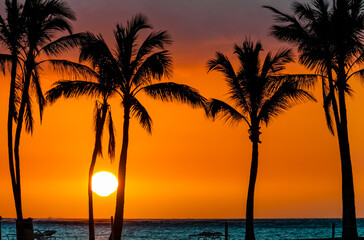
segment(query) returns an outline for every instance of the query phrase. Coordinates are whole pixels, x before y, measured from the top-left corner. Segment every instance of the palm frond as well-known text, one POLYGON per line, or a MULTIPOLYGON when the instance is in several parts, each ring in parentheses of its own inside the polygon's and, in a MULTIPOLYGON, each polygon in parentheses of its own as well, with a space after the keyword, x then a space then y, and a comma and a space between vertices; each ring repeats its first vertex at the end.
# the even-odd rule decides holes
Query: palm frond
POLYGON ((25 120, 26 132, 33 134, 34 126, 34 121, 32 113, 32 103, 30 97, 27 97, 26 105, 25 110, 25 120))
POLYGON ((21 46, 21 43, 23 36, 25 28, 24 27, 24 18, 22 13, 23 5, 16 0, 11 0, 13 1, 6 0, 5 3, 6 18, 5 19, 0 15, 0 40, 9 50, 12 54, 16 54, 21 46))
POLYGON ((58 81, 52 85, 53 87, 46 94, 46 98, 48 102, 53 103, 62 96, 66 98, 76 98, 82 96, 97 97, 101 95, 105 92, 104 86, 100 84, 92 82, 82 81, 74 81, 65 80, 61 81, 58 81))
POLYGON ((74 20, 76 20, 75 13, 70 7, 67 2, 58 0, 49 0, 44 3, 44 6, 48 11, 45 12, 51 13, 54 16, 60 17, 61 16, 67 19, 74 20))
POLYGON ((115 130, 111 113, 111 109, 109 107, 108 114, 108 125, 109 135, 108 152, 109 156, 112 162, 114 160, 115 154, 115 130))
POLYGON ((134 97, 131 100, 131 111, 132 115, 136 117, 139 121, 140 125, 149 133, 151 134, 152 132, 152 120, 149 114, 143 105, 134 97))
POLYGON ((138 37, 138 33, 144 29, 153 28, 149 25, 148 20, 143 14, 138 14, 134 16, 133 15, 132 19, 127 21, 127 26, 125 27, 118 23, 114 32, 115 39, 117 44, 116 55, 118 56, 118 60, 121 65, 123 69, 128 68, 129 70, 132 58, 135 53, 136 40, 138 37))
POLYGON ((271 27, 271 29, 270 34, 274 36, 279 40, 292 43, 297 45, 297 42, 301 42, 302 39, 307 39, 308 33, 306 30, 296 18, 295 16, 289 15, 282 12, 271 6, 266 5, 262 7, 265 8, 273 12, 275 21, 280 23, 284 25, 275 25, 271 27))
POLYGON ((307 89, 313 89, 316 84, 318 80, 319 75, 315 74, 285 74, 287 75, 282 75, 285 80, 288 81, 294 82, 296 83, 298 88, 307 89))
POLYGON ((69 20, 76 20, 75 15, 73 11, 69 8, 67 3, 63 1, 55 0, 49 0, 47 1, 26 1, 24 7, 23 13, 26 18, 26 33, 29 44, 37 48, 38 47, 43 46, 50 42, 53 37, 59 32, 68 31, 71 35, 72 31, 72 28, 69 20))
MULTIPOLYGON (((348 66, 346 70, 346 73, 348 76, 354 66, 360 66, 363 62, 364 64, 364 52, 362 53, 355 59, 349 62, 348 66)), ((349 76, 348 79, 350 78, 349 76)))
POLYGON ((238 57, 240 64, 239 74, 237 75, 248 77, 246 78, 251 78, 252 76, 256 76, 259 74, 259 70, 261 67, 260 59, 259 56, 261 51, 263 51, 262 45, 259 41, 254 44, 249 38, 246 38, 243 43, 241 47, 236 44, 234 46, 234 52, 238 57))
POLYGON ((183 103, 187 103, 193 107, 205 107, 206 98, 200 95, 198 91, 191 87, 186 85, 169 82, 159 83, 150 85, 142 88, 143 91, 148 95, 154 98, 154 99, 158 99, 164 101, 171 101, 171 102, 175 101, 183 103))
POLYGON ((18 75, 15 80, 14 100, 13 111, 14 120, 17 124, 18 118, 18 111, 20 107, 23 90, 23 75, 18 75))
POLYGON ((40 120, 42 123, 42 119, 44 107, 46 102, 44 97, 43 94, 39 77, 39 73, 36 68, 32 73, 32 82, 35 90, 37 102, 38 102, 39 112, 40 116, 40 120))
POLYGON ((82 78, 86 80, 99 77, 98 76, 98 74, 91 68, 85 65, 66 60, 50 59, 49 60, 45 60, 44 62, 49 63, 55 71, 63 75, 66 75, 76 79, 82 78))
POLYGON ((172 74, 172 59, 169 53, 169 51, 165 50, 163 51, 154 53, 146 58, 145 60, 138 69, 134 76, 132 81, 134 85, 139 85, 149 83, 150 83, 152 78, 153 79, 161 80, 162 77, 166 77, 169 78, 172 74))
POLYGON ((220 72, 223 73, 228 81, 231 81, 236 78, 236 74, 230 61, 227 56, 220 52, 216 52, 216 55, 214 59, 210 59, 207 64, 208 70, 208 72, 215 70, 220 72))
MULTIPOLYGON (((101 35, 96 35, 88 33, 86 38, 83 40, 82 45, 80 50, 79 61, 81 62, 85 61, 89 62, 93 69, 97 71, 100 78, 105 79, 113 80, 123 75, 119 68, 119 65, 107 45, 105 41, 101 35)), ((123 86, 124 83, 118 83, 123 86)))
POLYGON ((282 112, 291 108, 294 104, 307 101, 307 100, 316 101, 316 99, 308 92, 298 87, 296 82, 292 81, 284 81, 276 90, 271 96, 271 97, 264 102, 262 106, 258 115, 259 121, 263 121, 268 125, 269 121, 276 116, 282 112))
POLYGON ((139 13, 132 17, 130 21, 127 21, 127 25, 126 29, 125 29, 128 36, 133 37, 135 38, 138 32, 142 30, 143 29, 149 29, 153 27, 149 24, 149 22, 148 18, 144 15, 140 13, 139 13))
POLYGON ((101 157, 103 156, 102 151, 102 139, 104 123, 103 124, 102 109, 102 105, 97 101, 96 100, 94 111, 94 120, 95 140, 95 144, 94 149, 97 155, 101 157))
POLYGON ((139 60, 151 53, 153 50, 158 49, 165 49, 165 45, 173 43, 172 42, 172 40, 169 34, 165 31, 160 31, 158 32, 153 32, 149 34, 140 47, 137 54, 135 59, 134 62, 139 62, 139 60))
POLYGON ((322 88, 323 100, 323 104, 325 115, 326 123, 331 134, 334 135, 333 122, 332 117, 333 113, 332 106, 333 98, 335 98, 335 94, 334 91, 330 91, 326 84, 325 80, 326 79, 322 78, 322 88), (326 92, 329 91, 328 93, 326 92))
POLYGON ((244 120, 250 127, 250 124, 247 118, 238 112, 238 111, 228 104, 220 100, 216 99, 212 99, 207 102, 207 108, 209 115, 210 116, 214 119, 217 117, 219 117, 227 122, 234 123, 238 123, 242 120, 244 120))
POLYGON ((364 69, 359 69, 361 70, 358 70, 350 74, 347 78, 347 80, 348 80, 353 77, 355 78, 359 78, 363 83, 364 81, 364 69))
MULTIPOLYGON (((80 51, 79 60, 80 61, 78 62, 89 61, 93 63, 97 62, 98 59, 102 59, 105 54, 106 51, 108 56, 109 55, 113 56, 112 55, 102 36, 103 35, 95 35, 91 33, 87 33, 86 37, 83 39, 80 51)), ((95 68, 95 65, 92 66, 95 68)))
POLYGON ((0 71, 4 74, 9 70, 11 66, 12 56, 9 54, 0 54, 0 71))
POLYGON ((39 52, 43 52, 48 56, 56 56, 67 51, 69 51, 80 45, 84 39, 85 39, 86 35, 85 33, 76 33, 78 34, 67 35, 49 43, 42 48, 39 52))
POLYGON ((247 95, 244 91, 244 90, 240 84, 241 80, 236 74, 234 69, 230 61, 227 56, 220 52, 216 52, 216 56, 214 59, 210 59, 207 64, 208 69, 208 73, 210 71, 217 71, 222 73, 225 77, 225 79, 228 83, 230 87, 230 98, 234 101, 238 102, 241 106, 245 113, 249 111, 251 107, 247 100, 247 95))
POLYGON ((264 77, 268 75, 266 74, 276 74, 285 69, 285 65, 294 61, 292 51, 289 49, 281 49, 273 55, 270 51, 266 57, 263 65, 262 68, 261 76, 264 77))

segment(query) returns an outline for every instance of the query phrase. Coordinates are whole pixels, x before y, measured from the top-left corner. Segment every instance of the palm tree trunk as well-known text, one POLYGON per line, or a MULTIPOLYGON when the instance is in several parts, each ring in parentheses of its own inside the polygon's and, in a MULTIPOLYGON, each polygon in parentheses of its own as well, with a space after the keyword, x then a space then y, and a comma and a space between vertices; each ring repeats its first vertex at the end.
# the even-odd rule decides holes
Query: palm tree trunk
POLYGON ((8 147, 9 165, 12 184, 13 194, 16 209, 17 219, 21 220, 23 219, 21 203, 20 196, 18 189, 15 172, 14 166, 13 145, 13 121, 15 114, 15 93, 17 62, 17 56, 15 55, 12 60, 11 77, 10 91, 9 100, 8 123, 8 147))
POLYGON ((254 227, 253 218, 254 220, 254 194, 257 175, 258 165, 258 146, 259 130, 258 130, 257 134, 252 132, 251 136, 258 136, 256 139, 256 137, 252 137, 252 160, 250 174, 250 178, 249 183, 247 200, 246 209, 246 230, 245 239, 248 240, 255 240, 254 227))
POLYGON ((104 101, 104 103, 102 107, 102 114, 100 122, 96 120, 96 125, 95 144, 93 152, 92 159, 89 170, 88 189, 89 211, 89 240, 94 240, 95 238, 94 222, 93 211, 93 203, 92 182, 92 177, 94 172, 94 168, 96 163, 97 155, 102 153, 101 144, 101 140, 103 129, 104 123, 107 115, 107 111, 108 105, 104 101))
POLYGON ((347 115, 345 97, 345 93, 344 89, 340 88, 339 91, 339 97, 340 115, 341 123, 339 128, 341 133, 338 133, 341 160, 342 176, 342 191, 343 213, 343 228, 342 232, 343 240, 352 240, 358 238, 356 222, 355 199, 353 177, 351 161, 349 141, 348 136, 347 119, 347 115))
POLYGON ((92 159, 89 170, 88 189, 88 194, 89 212, 89 240, 94 240, 95 238, 94 224, 93 209, 93 204, 92 185, 92 178, 96 161, 97 153, 97 151, 95 147, 94 149, 92 159))
MULTIPOLYGON (((21 105, 20 106, 17 120, 17 124, 15 136, 14 149, 15 164, 17 184, 17 193, 18 201, 17 212, 21 211, 22 206, 21 199, 21 197, 20 164, 19 150, 20 140, 25 110, 27 100, 28 102, 29 94, 29 89, 31 77, 31 71, 29 71, 30 67, 30 63, 28 63, 28 67, 29 67, 26 71, 25 79, 22 91, 21 105)), ((20 239, 25 239, 25 234, 22 223, 23 219, 21 218, 22 219, 17 219, 19 223, 18 225, 17 223, 17 238, 20 239)))
POLYGON ((115 218, 114 227, 111 238, 114 240, 121 240, 122 238, 123 221, 124 213, 125 190, 126 168, 127 156, 127 152, 129 140, 129 134, 130 112, 130 107, 126 104, 124 104, 124 114, 123 135, 122 148, 120 158, 118 174, 118 181, 119 183, 117 191, 117 197, 115 214, 115 218))

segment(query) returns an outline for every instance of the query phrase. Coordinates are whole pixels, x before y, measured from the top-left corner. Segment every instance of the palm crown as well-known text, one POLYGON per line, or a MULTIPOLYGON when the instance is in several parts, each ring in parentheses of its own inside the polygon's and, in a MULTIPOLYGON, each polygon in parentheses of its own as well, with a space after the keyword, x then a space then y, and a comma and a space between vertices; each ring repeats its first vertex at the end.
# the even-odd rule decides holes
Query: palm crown
MULTIPOLYGON (((17 47, 17 60, 21 68, 18 69, 15 96, 15 105, 22 113, 24 110, 26 129, 29 133, 33 131, 32 101, 29 89, 34 92, 39 106, 40 116, 41 120, 45 102, 42 91, 40 80, 40 73, 42 69, 41 65, 45 62, 49 62, 42 55, 49 57, 53 57, 78 45, 80 34, 71 35, 60 38, 54 41, 52 40, 57 32, 67 31, 71 34, 71 26, 69 20, 75 20, 74 13, 67 4, 61 1, 53 0, 46 1, 42 0, 29 0, 24 2, 24 6, 20 6, 21 13, 19 17, 18 24, 21 22, 21 31, 15 36, 17 41, 13 48, 17 47)), ((22 120, 18 127, 20 128, 22 124, 22 120)), ((16 4, 17 1, 13 1, 13 5, 16 4)), ((23 116, 18 117, 23 119, 23 116)))
MULTIPOLYGON (((362 77, 364 74, 364 69, 358 69, 358 67, 364 60, 362 39, 364 26, 363 2, 359 0, 347 1, 333 1, 332 6, 325 0, 314 0, 311 5, 297 2, 292 4, 295 15, 285 14, 270 6, 264 6, 274 12, 276 19, 280 24, 272 26, 272 33, 277 39, 295 44, 298 48, 299 56, 299 61, 310 69, 315 69, 323 77, 322 82, 325 113, 328 127, 331 133, 334 134, 332 123, 332 114, 336 112, 336 94, 339 89, 350 94, 351 90, 348 80, 353 77, 362 77)), ((340 117, 336 116, 336 123, 340 125, 340 117)))
MULTIPOLYGON (((117 25, 114 34, 117 48, 114 51, 110 50, 101 35, 97 35, 89 34, 87 38, 82 45, 80 55, 80 61, 88 61, 94 69, 98 69, 97 77, 99 84, 83 81, 60 81, 55 84, 53 89, 48 92, 47 97, 51 102, 62 96, 69 97, 77 97, 81 95, 101 96, 106 94, 108 98, 117 95, 121 96, 123 106, 131 111, 131 114, 137 118, 142 126, 149 132, 151 132, 152 120, 144 106, 139 101, 135 96, 141 91, 154 98, 171 101, 176 100, 189 103, 193 106, 203 106, 204 102, 204 98, 199 95, 196 90, 186 85, 178 84, 171 82, 152 84, 153 79, 160 80, 164 76, 169 77, 172 72, 172 60, 165 46, 171 43, 171 38, 165 31, 151 32, 142 43, 138 47, 137 40, 139 32, 143 29, 150 29, 152 28, 148 23, 146 18, 142 15, 137 15, 130 21, 128 21, 127 26, 117 25)), ((92 72, 82 67, 81 72, 85 74, 92 72)))
POLYGON ((11 90, 9 102, 9 117, 16 121, 17 119, 17 110, 16 106, 19 102, 18 93, 15 92, 20 84, 16 75, 17 70, 19 62, 18 57, 22 47, 22 40, 24 36, 24 17, 22 13, 23 5, 19 4, 17 0, 9 1, 11 0, 6 0, 5 5, 7 14, 5 19, 0 14, 0 42, 9 50, 10 54, 0 54, 0 68, 4 74, 7 66, 11 64, 11 90))
MULTIPOLYGON (((214 70, 224 73, 225 79, 229 86, 229 98, 235 106, 229 105, 222 101, 213 98, 209 103, 209 111, 212 117, 219 115, 229 121, 239 122, 243 120, 249 125, 250 131, 254 128, 257 129, 262 122, 268 124, 272 118, 291 107, 294 103, 308 99, 315 99, 303 89, 310 86, 314 82, 315 76, 311 75, 284 75, 280 73, 285 69, 285 64, 293 62, 291 50, 283 49, 275 53, 268 52, 262 64, 260 58, 260 52, 263 50, 260 42, 254 43, 249 40, 245 40, 242 46, 234 45, 234 53, 238 56, 239 66, 237 72, 233 67, 228 57, 220 52, 216 52, 216 57, 208 62, 209 71, 214 70)), ((252 137, 259 138, 259 136, 251 136, 252 137)))

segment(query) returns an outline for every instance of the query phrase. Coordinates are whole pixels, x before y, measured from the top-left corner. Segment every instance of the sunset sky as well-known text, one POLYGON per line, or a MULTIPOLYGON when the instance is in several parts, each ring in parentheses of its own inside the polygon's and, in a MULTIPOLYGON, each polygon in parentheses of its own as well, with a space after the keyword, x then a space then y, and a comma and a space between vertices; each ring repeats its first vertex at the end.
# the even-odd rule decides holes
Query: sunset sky
MULTIPOLYGON (((153 120, 153 134, 149 135, 134 119, 131 123, 127 169, 125 218, 244 218, 251 157, 251 146, 246 125, 229 125, 218 119, 214 122, 206 118, 202 110, 175 103, 163 103, 140 95, 141 101, 147 108, 153 120)), ((102 34, 112 49, 114 45, 113 32, 117 23, 124 23, 137 13, 144 13, 156 30, 167 30, 173 38, 173 44, 169 47, 174 60, 174 74, 170 81, 187 84, 199 90, 204 97, 226 100, 227 87, 220 73, 207 73, 206 63, 218 51, 225 52, 234 63, 233 48, 234 43, 241 44, 246 36, 255 41, 261 40, 264 48, 263 57, 269 51, 289 46, 277 41, 268 34, 270 26, 274 23, 272 13, 260 6, 268 4, 288 12, 291 0, 274 1, 265 0, 67 0, 79 19, 73 24, 74 32, 89 31, 102 34)), ((317 85, 314 92, 318 102, 301 104, 273 120, 267 128, 263 126, 259 151, 259 165, 255 199, 255 217, 260 218, 282 218, 341 217, 341 179, 338 143, 335 137, 331 136, 326 126, 322 104, 321 85, 317 85)), ((94 143, 93 120, 94 99, 81 98, 61 100, 45 109, 42 125, 37 118, 33 136, 23 133, 21 141, 21 176, 23 209, 24 217, 41 218, 88 218, 87 193, 87 177, 94 143)), ((356 197, 357 217, 364 217, 364 113, 364 88, 358 79, 351 79, 351 85, 355 92, 354 97, 348 99, 349 130, 356 197)), ((15 217, 15 208, 12 194, 7 151, 7 116, 10 75, 0 77, 0 217, 15 217)), ((122 109, 118 98, 111 102, 117 137, 116 159, 112 164, 104 149, 104 157, 97 160, 96 171, 110 171, 116 175, 121 146, 122 126, 122 109)), ((94 210, 96 218, 109 218, 114 212, 116 197, 115 193, 105 198, 94 195, 94 210)), ((43 90, 48 90, 53 82, 63 77, 46 70, 42 76, 43 90)), ((305 68, 297 64, 290 64, 286 73, 306 73, 305 68)), ((69 59, 77 60, 77 50, 66 55, 69 59)), ((0 10, 2 15, 5 1, 1 1, 0 10)), ((108 136, 104 134, 104 147, 108 136)))

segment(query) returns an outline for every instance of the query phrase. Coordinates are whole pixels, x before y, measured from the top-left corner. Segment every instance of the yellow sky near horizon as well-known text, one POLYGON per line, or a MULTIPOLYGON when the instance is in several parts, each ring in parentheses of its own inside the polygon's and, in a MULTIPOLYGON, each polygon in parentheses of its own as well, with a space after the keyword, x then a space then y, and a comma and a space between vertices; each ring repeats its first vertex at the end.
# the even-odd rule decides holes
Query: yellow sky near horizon
MULTIPOLYGON (((140 100, 148 110, 153 120, 153 135, 147 134, 133 118, 131 125, 127 169, 125 218, 244 218, 251 158, 251 145, 245 125, 236 126, 227 124, 220 120, 213 121, 206 118, 202 109, 193 109, 181 104, 160 102, 141 95, 140 100)), ((315 95, 318 101, 298 105, 274 119, 270 125, 262 128, 262 142, 259 146, 259 165, 255 199, 255 218, 288 218, 341 217, 341 197, 339 149, 336 138, 330 135, 325 123, 320 85, 316 85, 315 95)), ((88 213, 87 196, 87 175, 94 143, 93 122, 94 99, 81 98, 66 100, 62 99, 45 109, 43 122, 40 126, 37 115, 34 136, 23 133, 21 144, 21 174, 24 217, 41 218, 86 218, 88 213)), ((271 16, 254 3, 240 3, 232 0, 225 8, 238 8, 212 30, 208 23, 224 13, 213 12, 211 17, 199 6, 193 11, 184 4, 180 7, 186 9, 186 22, 181 22, 183 15, 172 16, 176 9, 167 5, 162 13, 154 9, 143 9, 157 30, 166 29, 171 33, 174 43, 170 48, 174 59, 174 75, 171 81, 187 84, 198 89, 204 97, 226 99, 227 87, 220 73, 207 73, 206 63, 219 49, 233 59, 232 48, 234 43, 241 43, 245 36, 251 36, 254 41, 261 39, 265 50, 262 57, 270 50, 277 50, 281 45, 266 34, 271 23, 271 16), (243 25, 239 32, 235 26, 228 26, 230 20, 238 20, 244 23, 245 18, 237 13, 243 4, 246 8, 244 13, 262 15, 260 19, 243 25), (197 33, 207 27, 206 32, 197 33)), ((363 150, 364 116, 363 112, 364 90, 360 81, 352 79, 351 83, 355 92, 354 97, 348 99, 349 130, 356 195, 357 217, 364 217, 364 173, 363 150)), ((0 217, 15 217, 15 209, 12 194, 7 158, 6 129, 9 85, 9 76, 0 76, 0 83, 0 217)), ((90 17, 98 8, 93 0, 90 9, 82 11, 83 3, 69 2, 79 16, 74 29, 78 31, 90 30, 105 33, 112 49, 114 45, 111 34, 117 22, 126 20, 128 16, 119 17, 117 12, 120 7, 115 1, 108 10, 104 25, 95 25, 90 17)), ((104 157, 97 160, 96 171, 106 170, 116 174, 121 145, 122 127, 122 111, 118 98, 111 101, 114 122, 117 131, 116 140, 116 160, 111 164, 104 149, 104 157)), ((108 218, 114 214, 116 193, 104 198, 94 195, 94 210, 96 218, 108 218)), ((48 90, 52 82, 62 78, 47 71, 43 79, 44 91, 48 90)), ((140 7, 146 1, 126 2, 125 11, 140 7)), ((286 72, 301 73, 307 72, 303 67, 293 63, 286 72)), ((105 134, 103 147, 107 146, 107 134, 105 134)), ((197 1, 202 5, 208 3, 197 1)))

